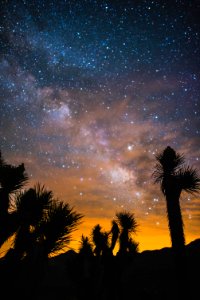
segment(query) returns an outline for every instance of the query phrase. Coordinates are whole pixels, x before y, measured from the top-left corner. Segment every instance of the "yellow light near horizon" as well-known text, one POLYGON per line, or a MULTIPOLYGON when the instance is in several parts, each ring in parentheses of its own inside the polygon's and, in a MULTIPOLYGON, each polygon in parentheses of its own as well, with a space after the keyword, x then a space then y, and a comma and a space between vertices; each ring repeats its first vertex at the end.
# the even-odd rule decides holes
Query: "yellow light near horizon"
MULTIPOLYGON (((166 247, 171 247, 170 235, 168 229, 166 222, 166 228, 164 229, 158 226, 152 227, 145 225, 142 226, 138 232, 138 233, 133 236, 134 240, 139 243, 139 252, 147 250, 157 250, 166 247)), ((84 218, 83 222, 78 228, 78 229, 71 234, 72 238, 71 242, 67 246, 63 248, 63 250, 58 252, 51 255, 52 256, 58 255, 72 249, 77 252, 79 248, 82 234, 85 236, 91 237, 92 228, 99 223, 103 231, 109 231, 111 228, 111 220, 104 218, 84 218)), ((0 249, 0 258, 4 256, 9 248, 12 246, 13 236, 4 243, 0 249)), ((198 238, 198 236, 192 234, 186 231, 185 233, 186 239, 186 244, 198 238)), ((115 255, 118 250, 118 246, 117 244, 114 250, 115 255)))

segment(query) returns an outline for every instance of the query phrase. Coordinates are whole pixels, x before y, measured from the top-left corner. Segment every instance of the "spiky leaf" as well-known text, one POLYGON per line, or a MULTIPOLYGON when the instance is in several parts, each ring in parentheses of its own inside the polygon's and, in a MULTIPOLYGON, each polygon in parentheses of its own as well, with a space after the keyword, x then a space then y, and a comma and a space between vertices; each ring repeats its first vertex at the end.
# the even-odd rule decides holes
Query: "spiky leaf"
POLYGON ((124 211, 125 212, 120 212, 116 214, 117 219, 117 223, 123 228, 129 230, 127 231, 136 232, 136 230, 138 226, 138 225, 136 221, 133 213, 128 212, 124 211))
POLYGON ((177 173, 177 177, 180 184, 181 189, 187 191, 185 192, 193 193, 197 193, 200 189, 200 178, 197 172, 197 170, 190 167, 187 167, 182 169, 177 173))

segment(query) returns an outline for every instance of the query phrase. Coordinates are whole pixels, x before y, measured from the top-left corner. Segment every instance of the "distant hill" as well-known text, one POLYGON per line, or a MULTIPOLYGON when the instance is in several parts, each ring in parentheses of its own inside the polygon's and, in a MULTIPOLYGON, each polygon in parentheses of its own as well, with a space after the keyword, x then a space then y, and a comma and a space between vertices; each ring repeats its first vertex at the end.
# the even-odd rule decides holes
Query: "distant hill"
MULTIPOLYGON (((148 261, 150 265, 151 264, 155 261, 156 261, 164 265, 166 265, 169 259, 171 259, 171 248, 169 247, 164 247, 164 248, 153 250, 145 250, 139 253, 138 252, 137 259, 133 260, 135 261, 133 262, 138 264, 143 262, 143 260, 148 261)), ((64 265, 75 260, 78 254, 74 251, 73 250, 69 250, 69 251, 53 257, 49 259, 49 266, 53 268, 57 268, 61 270, 62 270, 64 265)), ((195 239, 195 240, 191 242, 186 245, 186 253, 191 256, 195 254, 200 255, 200 239, 195 239)))
POLYGON ((195 239, 195 240, 186 245, 186 247, 188 250, 189 251, 195 251, 195 252, 200 250, 200 239, 195 239))

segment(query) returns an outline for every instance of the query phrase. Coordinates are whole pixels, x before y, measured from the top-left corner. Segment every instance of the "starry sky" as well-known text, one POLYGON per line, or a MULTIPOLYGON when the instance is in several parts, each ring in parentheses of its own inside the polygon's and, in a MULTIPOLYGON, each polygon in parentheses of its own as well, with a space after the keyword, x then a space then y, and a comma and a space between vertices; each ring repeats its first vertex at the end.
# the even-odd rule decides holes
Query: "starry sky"
MULTIPOLYGON (((76 248, 82 233, 89 235, 93 226, 99 222, 105 231, 110 228, 112 219, 118 211, 127 210, 133 212, 139 225, 135 238, 139 243, 139 250, 154 249, 170 246, 165 200, 158 185, 154 184, 152 176, 155 164, 155 155, 169 145, 180 153, 184 153, 187 164, 200 169, 199 147, 200 143, 199 121, 200 117, 199 102, 200 84, 200 2, 187 0, 164 1, 100 1, 96 0, 68 1, 1 1, 0 10, 0 148, 6 161, 13 164, 24 162, 31 186, 38 181, 54 192, 55 197, 69 203, 79 212, 84 214, 83 222, 74 236, 72 246, 76 248)), ((199 237, 200 219, 200 197, 182 193, 181 204, 185 227, 186 243, 199 237)))

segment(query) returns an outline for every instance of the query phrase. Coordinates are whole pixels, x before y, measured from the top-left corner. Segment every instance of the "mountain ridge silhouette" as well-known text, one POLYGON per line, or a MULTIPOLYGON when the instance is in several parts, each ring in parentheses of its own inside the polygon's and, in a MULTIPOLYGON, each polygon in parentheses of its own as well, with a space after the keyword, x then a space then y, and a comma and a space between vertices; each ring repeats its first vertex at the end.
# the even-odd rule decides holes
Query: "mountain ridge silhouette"
MULTIPOLYGON (((139 276, 140 272, 142 275, 153 272, 153 273, 166 271, 173 266, 173 261, 172 248, 168 247, 164 247, 160 249, 150 250, 146 250, 139 252, 135 258, 130 261, 124 272, 128 275, 124 276, 130 278, 129 273, 137 273, 139 276)), ((44 286, 60 286, 65 285, 67 280, 66 274, 69 264, 73 265, 78 257, 79 254, 72 250, 66 252, 53 257, 49 259, 49 272, 46 273, 47 277, 44 281, 44 286), (64 276, 66 279, 62 280, 64 276), (59 283, 60 277, 62 279, 59 283)), ((200 239, 195 239, 189 243, 185 246, 186 252, 186 256, 188 260, 189 268, 192 269, 196 267, 200 266, 200 239)))
MULTIPOLYGON (((54 264, 59 263, 57 264, 62 263, 66 260, 67 260, 71 257, 74 257, 79 254, 74 250, 71 249, 65 252, 49 258, 49 261, 54 264)), ((197 238, 186 244, 185 249, 186 247, 186 252, 188 252, 195 251, 193 252, 199 251, 199 255, 200 253, 200 238, 197 238)), ((164 248, 149 250, 147 249, 142 251, 138 253, 139 256, 149 254, 155 254, 171 252, 173 248, 169 247, 162 247, 164 248)))

